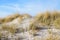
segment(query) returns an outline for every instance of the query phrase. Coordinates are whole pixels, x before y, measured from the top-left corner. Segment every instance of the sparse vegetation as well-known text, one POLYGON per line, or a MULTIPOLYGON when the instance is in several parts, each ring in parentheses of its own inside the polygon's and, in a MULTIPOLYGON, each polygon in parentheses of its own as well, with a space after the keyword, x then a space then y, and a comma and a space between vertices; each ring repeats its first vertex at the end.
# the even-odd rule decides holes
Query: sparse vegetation
POLYGON ((54 21, 58 19, 59 17, 60 19, 60 13, 59 12, 55 12, 49 13, 51 12, 46 12, 43 14, 39 14, 34 18, 36 18, 38 22, 43 23, 46 25, 50 25, 50 24, 54 23, 54 21))
POLYGON ((56 28, 60 29, 60 18, 56 19, 54 22, 55 28, 56 28))
MULTIPOLYGON (((0 39, 2 36, 6 36, 6 34, 10 34, 8 36, 10 36, 11 38, 14 38, 16 36, 17 39, 20 38, 20 36, 23 37, 22 39, 24 38, 24 39, 27 38, 29 36, 30 39, 30 36, 32 36, 34 40, 41 40, 43 38, 43 36, 45 36, 45 34, 49 37, 46 38, 46 40, 60 40, 60 36, 59 36, 60 34, 58 34, 60 31, 57 30, 57 31, 52 30, 52 29, 59 29, 60 30, 60 13, 55 11, 55 12, 49 12, 48 11, 44 13, 41 13, 33 17, 27 14, 22 14, 20 15, 20 14, 15 14, 15 15, 8 16, 4 18, 0 18, 0 26, 1 28, 0 28, 0 39), (7 33, 5 34, 3 33, 4 35, 2 35, 2 32, 4 32, 4 31, 6 32, 7 31, 7 33), (25 28, 25 24, 24 23, 26 23, 26 25, 28 25, 28 27, 27 28, 25 28), (32 18, 33 20, 31 20, 31 22, 29 20, 32 18), (44 34, 44 30, 47 32, 44 34), (56 32, 56 35, 52 34, 56 32), (27 23, 25 22, 25 20, 27 21, 27 23), (29 20, 26 20, 26 19, 29 19, 29 20), (25 34, 28 34, 25 36, 25 34), (39 36, 39 37, 36 37, 36 36, 39 36), (30 22, 28 23, 28 21, 30 22), (40 39, 39 37, 41 37, 40 39), (52 27, 52 28, 49 27, 52 27), (42 35, 42 38, 41 35, 42 35), (19 35, 17 36, 17 35, 19 35), (24 26, 24 27, 23 26, 24 26), (51 29, 51 30, 50 30, 51 29), (47 30, 47 31, 46 30, 47 30), (49 34, 49 35, 48 34, 49 34), (26 37, 27 36, 27 37, 26 37)), ((8 37, 7 37, 8 38, 8 37)), ((15 39, 14 39, 15 40, 15 39)))
POLYGON ((5 30, 11 32, 13 35, 16 31, 15 25, 7 26, 9 25, 2 25, 2 30, 5 30))

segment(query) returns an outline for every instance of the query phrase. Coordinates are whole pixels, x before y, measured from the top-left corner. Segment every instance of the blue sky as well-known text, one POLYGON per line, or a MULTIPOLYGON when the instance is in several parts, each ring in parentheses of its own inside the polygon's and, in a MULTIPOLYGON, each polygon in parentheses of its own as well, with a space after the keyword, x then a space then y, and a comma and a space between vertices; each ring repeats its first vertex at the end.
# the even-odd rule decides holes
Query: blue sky
POLYGON ((23 13, 27 13, 33 16, 37 14, 39 12, 43 12, 49 10, 47 11, 60 10, 60 0, 0 0, 0 17, 4 17, 18 12, 21 14, 23 13))

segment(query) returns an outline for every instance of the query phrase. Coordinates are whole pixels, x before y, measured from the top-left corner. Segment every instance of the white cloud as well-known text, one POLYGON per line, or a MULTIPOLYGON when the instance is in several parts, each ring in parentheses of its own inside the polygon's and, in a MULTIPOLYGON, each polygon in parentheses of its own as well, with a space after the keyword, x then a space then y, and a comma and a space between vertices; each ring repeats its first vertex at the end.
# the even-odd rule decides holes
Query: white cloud
MULTIPOLYGON (((22 6, 24 7, 20 7, 23 5, 18 4, 20 3, 14 4, 2 5, 0 5, 0 8, 10 9, 8 10, 12 11, 11 10, 15 12, 17 12, 17 11, 21 13, 28 13, 32 15, 36 14, 38 12, 49 10, 50 11, 56 9, 58 5, 58 1, 56 0, 49 0, 45 3, 38 3, 40 4, 36 3, 27 3, 22 6)), ((9 13, 7 10, 5 13, 9 13)), ((3 10, 2 12, 4 12, 3 10)), ((0 10, 1 10, 2 9, 0 9, 0 10)), ((11 12, 11 13, 12 13, 13 12, 11 12)))

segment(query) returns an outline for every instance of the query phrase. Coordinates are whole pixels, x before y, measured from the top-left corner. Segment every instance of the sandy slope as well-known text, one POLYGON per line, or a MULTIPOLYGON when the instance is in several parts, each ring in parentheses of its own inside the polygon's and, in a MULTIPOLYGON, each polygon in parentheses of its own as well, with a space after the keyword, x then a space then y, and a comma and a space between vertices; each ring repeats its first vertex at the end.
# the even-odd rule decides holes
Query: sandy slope
MULTIPOLYGON (((56 28, 54 28, 53 26, 49 26, 53 28, 49 28, 47 25, 44 26, 40 24, 40 26, 38 22, 36 23, 34 21, 35 21, 35 19, 31 17, 27 17, 28 18, 20 19, 19 17, 10 22, 4 23, 0 25, 1 27, 0 27, 0 35, 1 37, 0 37, 0 40, 60 40, 60 29, 56 29, 56 28), (4 26, 12 27, 13 29, 16 30, 16 32, 12 34, 11 32, 9 32, 8 30, 2 30, 2 27, 3 27, 2 25, 4 25, 4 26), (32 22, 33 23, 35 27, 36 26, 36 28, 39 27, 37 30, 33 30, 31 29, 29 30, 30 27, 32 22), (33 22, 34 22, 34 23, 33 22), (2 35, 2 36, 1 35, 2 35)), ((12 29, 11 31, 13 31, 12 29)))

